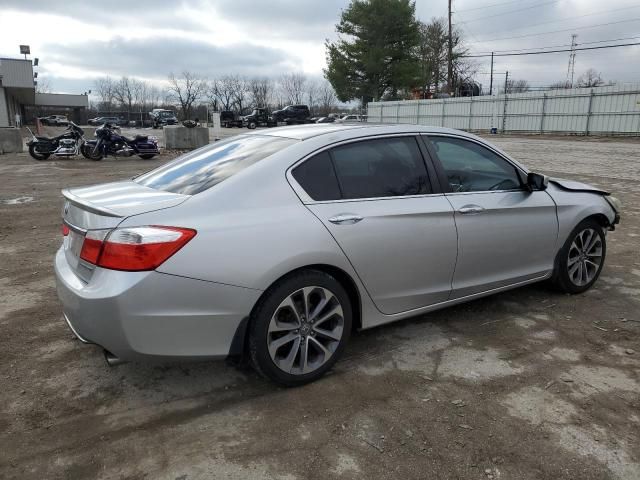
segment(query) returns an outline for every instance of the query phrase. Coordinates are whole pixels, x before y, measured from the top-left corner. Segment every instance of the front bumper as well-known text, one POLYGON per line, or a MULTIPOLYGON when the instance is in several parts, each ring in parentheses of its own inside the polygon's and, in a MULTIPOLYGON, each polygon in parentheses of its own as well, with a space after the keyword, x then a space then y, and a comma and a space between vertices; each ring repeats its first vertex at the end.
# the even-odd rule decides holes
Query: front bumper
POLYGON ((250 311, 260 295, 261 291, 209 282, 156 272, 125 272, 96 268, 88 284, 84 282, 72 271, 61 248, 55 256, 55 270, 58 295, 62 303, 64 316, 73 333, 82 341, 99 345, 123 360, 137 360, 151 357, 162 358, 224 358, 228 356, 236 331, 250 311))

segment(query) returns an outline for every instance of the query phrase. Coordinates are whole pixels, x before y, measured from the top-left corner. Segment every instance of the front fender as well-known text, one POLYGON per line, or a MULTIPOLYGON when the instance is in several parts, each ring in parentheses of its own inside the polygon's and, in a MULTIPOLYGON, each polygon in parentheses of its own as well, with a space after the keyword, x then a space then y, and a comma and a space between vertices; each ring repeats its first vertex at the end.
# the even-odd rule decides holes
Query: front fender
POLYGON ((617 214, 611 205, 607 202, 605 194, 597 190, 576 190, 563 188, 554 182, 550 182, 546 191, 552 198, 556 204, 559 230, 558 235, 558 248, 560 248, 572 230, 583 220, 588 217, 596 215, 603 215, 607 220, 610 226, 614 225, 617 221, 617 214))

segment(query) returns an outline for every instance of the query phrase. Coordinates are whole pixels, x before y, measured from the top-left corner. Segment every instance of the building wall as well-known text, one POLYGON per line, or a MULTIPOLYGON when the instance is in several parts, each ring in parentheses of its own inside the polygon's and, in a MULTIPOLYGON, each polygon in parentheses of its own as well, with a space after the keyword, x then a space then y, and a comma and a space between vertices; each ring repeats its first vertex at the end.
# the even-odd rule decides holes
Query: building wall
POLYGON ((4 88, 0 87, 0 128, 10 126, 9 122, 8 109, 5 92, 4 88))
POLYGON ((640 85, 615 86, 546 91, 504 95, 391 102, 373 102, 368 104, 368 121, 375 123, 408 123, 476 131, 489 131, 492 127, 503 132, 578 134, 587 135, 640 135, 640 85))
POLYGON ((31 60, 0 58, 0 75, 2 78, 2 87, 29 88, 34 88, 33 69, 31 60))

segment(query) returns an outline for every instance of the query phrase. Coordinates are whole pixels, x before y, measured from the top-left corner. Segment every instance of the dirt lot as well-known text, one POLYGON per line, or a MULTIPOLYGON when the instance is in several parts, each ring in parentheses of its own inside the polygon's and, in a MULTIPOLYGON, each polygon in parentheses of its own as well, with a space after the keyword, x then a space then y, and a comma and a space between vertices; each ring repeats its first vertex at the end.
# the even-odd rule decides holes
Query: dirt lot
POLYGON ((609 236, 608 258, 600 280, 590 292, 575 297, 556 294, 543 285, 535 285, 355 335, 345 356, 332 373, 317 383, 298 389, 279 389, 254 374, 219 363, 188 363, 160 366, 133 364, 107 368, 99 348, 81 345, 66 328, 55 293, 52 269, 53 254, 60 244, 60 188, 130 177, 168 160, 111 159, 96 163, 82 159, 36 162, 26 155, 0 155, 0 479, 146 478, 151 479, 324 479, 328 478, 617 479, 640 479, 640 141, 617 140, 498 137, 496 143, 531 167, 545 173, 594 183, 612 190, 626 204, 621 226, 609 236))

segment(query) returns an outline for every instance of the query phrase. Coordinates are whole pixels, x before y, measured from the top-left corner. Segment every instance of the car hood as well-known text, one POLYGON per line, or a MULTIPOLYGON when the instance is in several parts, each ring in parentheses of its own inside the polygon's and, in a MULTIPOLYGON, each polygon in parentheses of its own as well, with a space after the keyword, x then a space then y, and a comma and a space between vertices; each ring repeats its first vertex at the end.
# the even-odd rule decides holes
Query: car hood
POLYGON ((601 189, 587 184, 571 180, 562 179, 558 178, 550 178, 549 181, 553 183, 559 187, 565 190, 585 192, 599 193, 605 195, 610 195, 610 192, 601 189))

